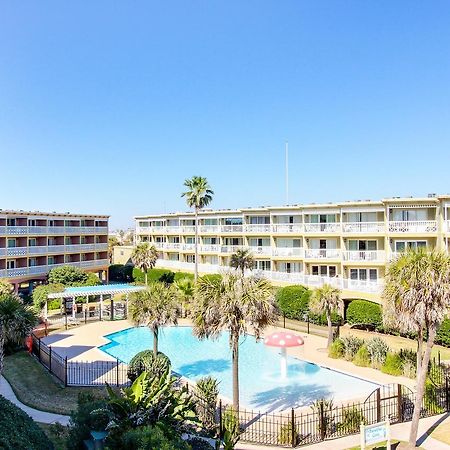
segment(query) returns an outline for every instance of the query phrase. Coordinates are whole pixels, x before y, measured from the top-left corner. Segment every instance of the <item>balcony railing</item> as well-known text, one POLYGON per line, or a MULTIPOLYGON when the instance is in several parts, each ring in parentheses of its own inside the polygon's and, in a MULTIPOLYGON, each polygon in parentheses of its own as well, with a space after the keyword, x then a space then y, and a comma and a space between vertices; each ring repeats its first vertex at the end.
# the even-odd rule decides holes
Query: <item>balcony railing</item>
POLYGON ((361 251, 355 250, 357 251, 342 251, 344 261, 385 261, 386 254, 384 250, 365 251, 361 251))
POLYGON ((339 223, 306 223, 305 222, 304 227, 306 233, 333 233, 340 232, 341 228, 341 224, 339 223))
POLYGON ((243 225, 222 225, 220 228, 220 232, 229 233, 242 233, 243 231, 243 225))
POLYGON ((304 257, 304 250, 303 248, 295 247, 275 247, 277 248, 273 248, 272 255, 275 256, 293 256, 304 257))
POLYGON ((242 227, 244 227, 244 232, 251 233, 270 233, 271 231, 271 225, 269 224, 246 224, 242 227))
POLYGON ((77 227, 53 226, 55 227, 47 226, 7 226, 5 227, 0 227, 0 232, 4 234, 13 236, 30 235, 53 235, 76 234, 108 234, 108 227, 77 227))
POLYGON ((272 254, 272 248, 269 246, 249 246, 248 248, 253 255, 264 255, 271 256, 272 254))
POLYGON ((304 229, 303 224, 272 224, 272 232, 275 233, 299 233, 297 234, 303 233, 304 229))
POLYGON ((432 220, 430 221, 390 221, 388 224, 388 229, 390 233, 433 233, 437 232, 437 222, 432 220))
POLYGON ((348 222, 342 224, 344 234, 345 233, 381 233, 385 231, 385 222, 348 222))
POLYGON ((195 249, 195 244, 191 243, 187 243, 189 244, 181 244, 181 250, 186 251, 194 251, 195 249))
POLYGON ((211 252, 218 253, 220 250, 220 245, 212 244, 202 244, 204 245, 199 245, 199 251, 202 252, 211 252))
POLYGON ((340 257, 340 250, 338 249, 306 249, 305 252, 305 258, 308 259, 339 259, 340 257))
POLYGON ((199 228, 199 232, 202 233, 218 233, 220 229, 221 228, 217 225, 200 225, 199 228))
POLYGON ((238 249, 242 249, 245 248, 241 245, 224 245, 220 247, 220 252, 223 253, 233 253, 237 251, 238 249))
POLYGON ((0 249, 0 256, 5 256, 18 257, 32 255, 43 255, 51 253, 85 252, 94 251, 107 251, 108 247, 108 243, 99 243, 93 244, 84 244, 62 245, 37 246, 19 247, 11 247, 4 249, 0 249))

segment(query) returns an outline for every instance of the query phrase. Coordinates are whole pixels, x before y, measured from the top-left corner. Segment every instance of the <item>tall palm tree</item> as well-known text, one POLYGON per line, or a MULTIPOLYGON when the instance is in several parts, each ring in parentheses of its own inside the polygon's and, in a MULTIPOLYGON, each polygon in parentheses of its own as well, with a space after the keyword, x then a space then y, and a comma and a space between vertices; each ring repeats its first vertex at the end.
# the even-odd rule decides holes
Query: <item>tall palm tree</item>
POLYGON ((427 251, 423 249, 414 250, 410 249, 391 262, 387 270, 383 295, 383 316, 385 324, 405 332, 416 332, 418 337, 417 360, 417 389, 409 439, 409 447, 414 448, 417 440, 418 426, 424 393, 428 366, 437 331, 450 306, 450 257, 446 254, 437 250, 427 251), (425 332, 427 336, 425 351, 423 349, 425 332))
POLYGON ((159 329, 166 325, 173 324, 177 325, 178 309, 178 304, 176 298, 176 293, 173 287, 160 282, 154 282, 149 285, 145 291, 139 291, 131 294, 130 297, 131 302, 129 308, 129 314, 132 321, 138 326, 145 325, 153 332, 153 350, 156 355, 158 352, 158 341, 159 329))
POLYGON ((198 211, 209 205, 212 200, 212 197, 214 193, 211 189, 206 178, 198 176, 194 176, 190 179, 185 179, 184 185, 188 190, 180 195, 186 198, 187 205, 191 208, 194 208, 195 216, 195 259, 194 280, 197 281, 198 277, 198 211))
POLYGON ((321 314, 325 312, 327 320, 328 334, 327 349, 331 346, 333 340, 333 336, 331 316, 332 312, 336 310, 341 310, 343 306, 343 303, 340 296, 341 292, 339 289, 335 288, 328 284, 324 284, 323 286, 314 290, 310 298, 309 309, 314 313, 321 314))
POLYGON ((133 264, 144 272, 145 276, 145 284, 147 285, 148 282, 147 275, 148 270, 154 267, 158 258, 157 250, 154 246, 149 244, 148 242, 144 242, 137 245, 133 250, 131 257, 133 264))
POLYGON ((3 361, 5 348, 13 348, 23 344, 23 340, 30 334, 34 326, 39 322, 36 314, 32 308, 23 304, 22 300, 14 293, 0 294, 0 375, 3 368, 3 361))
POLYGON ((249 249, 239 249, 231 255, 230 260, 230 266, 236 269, 241 271, 242 277, 244 274, 246 269, 252 270, 254 266, 254 259, 253 255, 249 249))
POLYGON ((278 311, 275 303, 274 292, 270 283, 264 279, 253 277, 244 278, 236 274, 226 274, 221 278, 201 277, 196 286, 195 300, 192 314, 194 326, 194 334, 201 339, 212 337, 216 338, 224 331, 229 331, 229 342, 232 353, 233 397, 233 406, 235 410, 239 410, 239 339, 249 331, 253 333, 258 340, 261 336, 263 330, 268 326, 275 323, 278 317, 278 311))
POLYGON ((194 296, 194 282, 191 278, 185 277, 175 282, 174 285, 176 289, 181 304, 186 313, 187 313, 191 306, 194 296))

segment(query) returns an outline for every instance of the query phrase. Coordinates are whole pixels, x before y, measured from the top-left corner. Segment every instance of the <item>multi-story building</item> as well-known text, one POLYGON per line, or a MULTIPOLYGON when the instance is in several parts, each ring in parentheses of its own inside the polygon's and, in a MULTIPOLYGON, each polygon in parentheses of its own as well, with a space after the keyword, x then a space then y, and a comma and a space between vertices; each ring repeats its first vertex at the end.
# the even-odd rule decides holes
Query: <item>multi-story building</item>
POLYGON ((97 272, 102 280, 106 278, 109 264, 108 257, 108 222, 109 216, 64 214, 20 211, 10 211, 0 210, 0 278, 5 278, 14 285, 17 290, 21 284, 26 282, 31 283, 44 278, 52 268, 64 265, 73 265, 88 271, 97 272))
MULTIPOLYGON (((255 269, 274 281, 304 284, 310 286, 317 286, 327 282, 343 289, 344 298, 365 298, 377 301, 382 288, 386 265, 395 255, 409 247, 437 247, 449 251, 450 227, 450 196, 438 196, 431 194, 426 198, 392 198, 379 201, 358 201, 338 203, 251 208, 235 210, 202 210, 199 216, 199 272, 216 272, 228 266, 230 255, 239 248, 249 248, 255 257, 255 269)), ((193 213, 173 213, 171 214, 140 216, 135 218, 137 242, 148 241, 158 249, 160 257, 157 266, 183 270, 193 270, 195 234, 193 213)))

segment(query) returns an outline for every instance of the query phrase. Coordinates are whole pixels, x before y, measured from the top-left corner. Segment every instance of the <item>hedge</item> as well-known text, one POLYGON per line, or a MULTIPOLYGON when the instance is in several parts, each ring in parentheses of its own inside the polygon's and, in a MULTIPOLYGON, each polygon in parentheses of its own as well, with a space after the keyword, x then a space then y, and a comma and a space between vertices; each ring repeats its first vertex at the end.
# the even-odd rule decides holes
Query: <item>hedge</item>
POLYGON ((24 412, 4 397, 0 395, 0 448, 8 450, 22 449, 37 450, 54 449, 53 445, 38 425, 24 412))
POLYGON ((129 265, 118 264, 114 264, 109 266, 109 281, 126 282, 133 282, 133 266, 129 265))
MULTIPOLYGON (((161 268, 155 268, 148 270, 147 275, 148 282, 161 281, 166 282, 170 284, 183 278, 188 278, 193 279, 195 274, 184 272, 174 272, 170 270, 161 268)), ((144 273, 139 269, 134 267, 132 270, 132 276, 133 280, 138 282, 145 283, 145 278, 144 273)))
POLYGON ((442 323, 437 333, 435 343, 438 344, 448 347, 450 347, 450 318, 445 318, 442 323))
POLYGON ((276 298, 277 303, 282 313, 288 318, 292 319, 303 320, 303 316, 308 312, 308 305, 311 293, 311 291, 303 286, 299 285, 292 285, 281 288, 277 291, 276 298))
POLYGON ((352 300, 347 308, 346 317, 346 321, 351 325, 366 325, 373 326, 377 330, 382 329, 382 311, 381 306, 375 303, 369 301, 363 300, 352 300))

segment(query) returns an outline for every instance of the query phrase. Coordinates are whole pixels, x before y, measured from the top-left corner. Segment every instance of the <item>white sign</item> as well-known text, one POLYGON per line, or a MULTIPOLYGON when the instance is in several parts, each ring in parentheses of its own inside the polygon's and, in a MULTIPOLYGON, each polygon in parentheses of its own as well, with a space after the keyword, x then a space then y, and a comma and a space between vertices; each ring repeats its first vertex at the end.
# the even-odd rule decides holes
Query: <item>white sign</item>
POLYGON ((364 450, 368 446, 387 441, 387 449, 390 450, 391 449, 390 436, 390 424, 389 419, 385 421, 380 422, 370 425, 365 425, 361 424, 361 449, 364 450))

